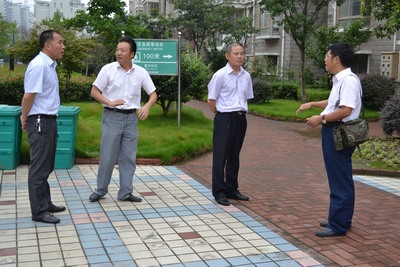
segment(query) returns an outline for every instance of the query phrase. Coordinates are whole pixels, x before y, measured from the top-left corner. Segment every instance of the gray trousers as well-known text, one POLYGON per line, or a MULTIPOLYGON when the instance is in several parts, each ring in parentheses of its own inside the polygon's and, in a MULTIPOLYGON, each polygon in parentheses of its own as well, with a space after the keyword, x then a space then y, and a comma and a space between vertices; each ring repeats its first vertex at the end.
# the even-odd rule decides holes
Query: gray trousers
POLYGON ((117 163, 119 167, 119 175, 120 187, 118 193, 118 199, 126 199, 133 190, 133 178, 136 168, 136 158, 138 142, 138 118, 136 113, 124 114, 104 109, 102 116, 102 136, 100 150, 100 157, 99 168, 97 178, 97 188, 95 193, 103 197, 107 193, 115 163, 117 163))
POLYGON ((36 118, 28 118, 26 126, 27 136, 30 149, 30 162, 28 174, 28 188, 32 217, 40 216, 48 212, 51 203, 50 187, 48 183, 48 177, 54 169, 57 140, 57 126, 56 119, 48 119, 40 118, 40 132, 38 127, 36 118))

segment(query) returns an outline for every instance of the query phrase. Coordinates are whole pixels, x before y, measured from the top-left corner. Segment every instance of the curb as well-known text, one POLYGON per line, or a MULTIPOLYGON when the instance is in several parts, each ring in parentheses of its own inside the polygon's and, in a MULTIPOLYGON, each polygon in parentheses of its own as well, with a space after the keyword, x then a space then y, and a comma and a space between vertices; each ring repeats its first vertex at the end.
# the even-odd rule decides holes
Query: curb
MULTIPOLYGON (((161 165, 161 161, 160 159, 144 158, 138 158, 137 157, 136 162, 138 165, 153 165, 157 166, 161 165)), ((99 158, 76 158, 75 160, 75 164, 99 164, 99 158)))
MULTIPOLYGON (((372 169, 356 168, 358 169, 353 169, 353 174, 364 175, 380 176, 389 177, 400 178, 400 171, 396 171, 372 169)), ((148 158, 137 158, 135 162, 139 165, 150 165, 159 166, 161 165, 161 161, 160 159, 148 158)), ((99 158, 76 158, 75 160, 75 164, 99 164, 99 158)))
POLYGON ((394 171, 387 170, 369 169, 353 169, 353 174, 365 175, 378 176, 391 177, 396 178, 400 178, 400 171, 392 170, 394 171))

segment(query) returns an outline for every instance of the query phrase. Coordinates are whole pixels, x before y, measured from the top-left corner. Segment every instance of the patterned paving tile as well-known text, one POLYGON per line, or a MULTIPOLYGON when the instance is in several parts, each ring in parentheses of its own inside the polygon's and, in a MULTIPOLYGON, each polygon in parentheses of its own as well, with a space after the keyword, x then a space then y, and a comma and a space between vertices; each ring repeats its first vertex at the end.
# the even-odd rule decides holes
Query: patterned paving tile
MULTIPOLYGON (((185 266, 322 266, 317 260, 233 205, 227 207, 216 205, 209 189, 175 167, 171 166, 138 166, 134 182, 134 194, 141 195, 144 200, 140 203, 121 202, 116 199, 119 185, 118 170, 114 171, 109 193, 96 204, 87 199, 96 186, 97 165, 78 165, 69 170, 56 170, 48 180, 51 185, 53 201, 57 204, 67 206, 67 211, 56 215, 63 221, 56 225, 37 224, 31 220, 26 182, 27 166, 20 166, 14 171, 1 171, 2 181, 0 200, 0 247, 0 265, 13 266, 86 266, 164 266, 168 267, 185 266)), ((400 194, 400 180, 365 176, 355 176, 355 180, 394 194, 400 194)))

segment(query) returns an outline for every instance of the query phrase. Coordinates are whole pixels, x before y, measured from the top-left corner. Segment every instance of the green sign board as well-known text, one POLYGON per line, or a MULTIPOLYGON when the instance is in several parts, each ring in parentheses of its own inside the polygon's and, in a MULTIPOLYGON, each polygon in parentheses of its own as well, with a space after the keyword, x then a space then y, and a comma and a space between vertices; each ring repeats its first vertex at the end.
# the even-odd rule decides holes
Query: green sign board
POLYGON ((136 54, 132 62, 144 68, 152 75, 177 75, 178 69, 178 40, 169 40, 147 39, 136 39, 137 49, 136 54))

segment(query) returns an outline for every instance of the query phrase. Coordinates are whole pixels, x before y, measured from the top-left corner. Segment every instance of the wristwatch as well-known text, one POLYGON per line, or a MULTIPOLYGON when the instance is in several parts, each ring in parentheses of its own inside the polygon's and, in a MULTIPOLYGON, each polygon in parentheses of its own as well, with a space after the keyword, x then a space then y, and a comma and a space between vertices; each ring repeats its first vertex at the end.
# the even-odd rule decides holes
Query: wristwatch
POLYGON ((323 114, 322 117, 322 124, 326 124, 327 122, 325 118, 325 114, 323 114))

